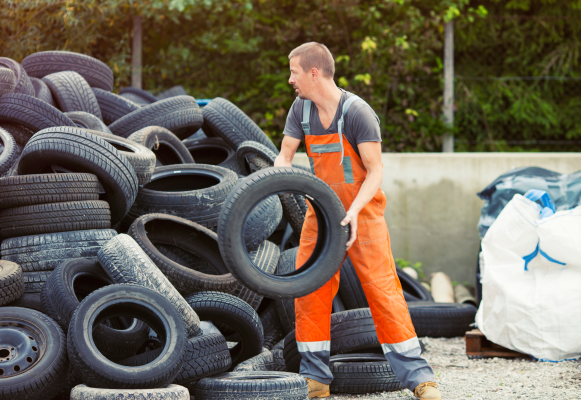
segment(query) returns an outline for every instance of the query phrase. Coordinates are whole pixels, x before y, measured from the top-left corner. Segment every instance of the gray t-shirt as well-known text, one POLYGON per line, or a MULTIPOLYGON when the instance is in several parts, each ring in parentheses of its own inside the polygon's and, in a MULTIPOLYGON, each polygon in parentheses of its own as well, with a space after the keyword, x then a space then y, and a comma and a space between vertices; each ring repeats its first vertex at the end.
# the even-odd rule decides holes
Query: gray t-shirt
MULTIPOLYGON (((344 134, 351 145, 360 157, 357 145, 364 142, 381 142, 381 136, 379 124, 379 119, 373 109, 363 101, 357 100, 351 105, 344 118, 344 134)), ((338 133, 338 122, 341 116, 343 104, 348 98, 354 95, 349 92, 343 91, 335 116, 329 128, 325 130, 320 120, 317 107, 313 103, 311 107, 310 122, 311 135, 322 135, 338 133)), ((290 109, 287 118, 283 134, 300 140, 304 139, 304 133, 301 123, 303 119, 303 108, 304 100, 297 97, 290 109)))

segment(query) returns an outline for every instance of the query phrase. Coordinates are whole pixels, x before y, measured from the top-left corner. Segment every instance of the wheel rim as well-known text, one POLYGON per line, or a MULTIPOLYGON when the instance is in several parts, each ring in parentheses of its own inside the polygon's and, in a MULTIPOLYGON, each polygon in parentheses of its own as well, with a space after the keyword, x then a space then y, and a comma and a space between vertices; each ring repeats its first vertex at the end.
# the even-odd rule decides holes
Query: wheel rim
POLYGON ((9 377, 23 373, 31 368, 43 357, 45 350, 44 339, 41 333, 32 326, 25 322, 21 321, 2 321, 6 324, 0 327, 0 379, 9 377))

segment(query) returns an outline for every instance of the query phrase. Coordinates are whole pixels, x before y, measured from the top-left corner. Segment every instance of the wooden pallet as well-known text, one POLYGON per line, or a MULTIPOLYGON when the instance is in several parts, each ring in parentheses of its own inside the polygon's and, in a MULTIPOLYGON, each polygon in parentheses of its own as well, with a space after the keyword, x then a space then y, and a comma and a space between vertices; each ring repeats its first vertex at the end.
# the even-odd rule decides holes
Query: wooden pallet
POLYGON ((505 348, 489 341, 480 330, 474 328, 474 330, 467 332, 465 336, 466 344, 466 355, 471 358, 478 357, 493 357, 516 358, 530 358, 526 354, 511 350, 505 348))

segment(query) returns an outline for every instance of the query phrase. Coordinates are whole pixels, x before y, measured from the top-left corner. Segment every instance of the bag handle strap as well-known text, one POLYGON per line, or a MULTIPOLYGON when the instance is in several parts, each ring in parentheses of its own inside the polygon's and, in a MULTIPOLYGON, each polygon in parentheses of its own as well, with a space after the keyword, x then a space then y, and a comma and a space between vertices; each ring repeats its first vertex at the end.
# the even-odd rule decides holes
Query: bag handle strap
POLYGON ((555 206, 553 201, 550 196, 546 191, 535 189, 531 189, 525 193, 524 197, 532 201, 540 200, 544 208, 549 208, 554 214, 556 211, 555 206))

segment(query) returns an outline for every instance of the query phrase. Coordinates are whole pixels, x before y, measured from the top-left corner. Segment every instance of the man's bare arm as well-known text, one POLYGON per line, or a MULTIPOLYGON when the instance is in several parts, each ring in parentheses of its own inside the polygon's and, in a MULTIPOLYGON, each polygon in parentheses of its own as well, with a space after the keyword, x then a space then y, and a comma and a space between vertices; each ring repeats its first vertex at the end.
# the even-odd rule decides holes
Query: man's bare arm
POLYGON ((372 200, 380 187, 383 176, 383 167, 381 157, 381 142, 365 142, 359 144, 358 147, 361 159, 367 171, 367 175, 361 187, 359 192, 348 211, 346 216, 341 223, 344 226, 351 223, 351 236, 346 246, 348 250, 357 238, 357 220, 359 212, 372 200))
POLYGON ((275 167, 291 167, 294 156, 302 140, 288 136, 284 136, 282 143, 281 148, 280 154, 276 158, 274 164, 275 167))

